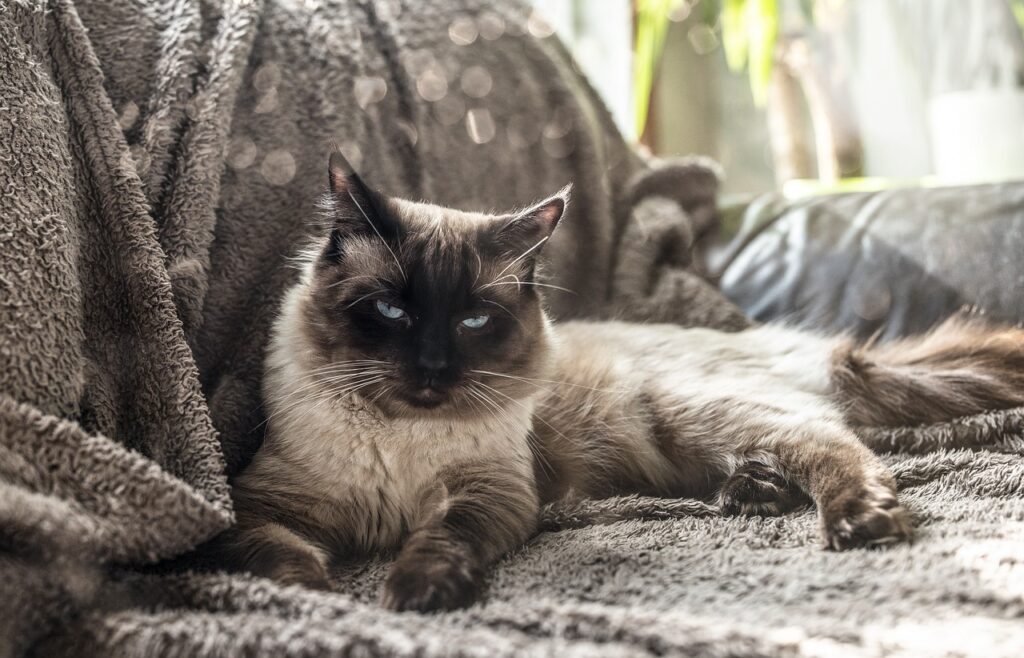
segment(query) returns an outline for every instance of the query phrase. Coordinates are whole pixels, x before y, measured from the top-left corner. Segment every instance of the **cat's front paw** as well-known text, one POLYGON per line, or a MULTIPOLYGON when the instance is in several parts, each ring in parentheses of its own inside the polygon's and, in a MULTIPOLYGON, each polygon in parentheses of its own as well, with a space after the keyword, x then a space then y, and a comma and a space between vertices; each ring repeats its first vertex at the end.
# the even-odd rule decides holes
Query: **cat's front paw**
POLYGON ((429 559, 416 560, 411 555, 399 557, 385 582, 381 602, 387 608, 398 611, 408 611, 429 612, 451 610, 466 607, 474 602, 480 595, 480 575, 457 556, 433 556, 429 559))
POLYGON ((912 528, 908 513, 899 503, 895 494, 887 487, 880 485, 855 487, 840 494, 825 504, 821 510, 822 528, 826 548, 830 550, 845 550, 853 548, 881 546, 911 540, 912 528))

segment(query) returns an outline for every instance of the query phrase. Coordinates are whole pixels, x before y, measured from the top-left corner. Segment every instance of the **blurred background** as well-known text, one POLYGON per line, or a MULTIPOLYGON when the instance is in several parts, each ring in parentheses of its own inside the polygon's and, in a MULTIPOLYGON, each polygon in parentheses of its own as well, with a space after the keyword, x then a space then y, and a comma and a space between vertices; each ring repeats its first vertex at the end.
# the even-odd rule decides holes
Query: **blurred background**
POLYGON ((706 154, 720 161, 726 173, 724 193, 747 195, 780 189, 789 198, 836 191, 911 186, 937 186, 1024 178, 1024 0, 533 0, 538 15, 537 30, 555 29, 606 102, 623 133, 658 155, 706 154))

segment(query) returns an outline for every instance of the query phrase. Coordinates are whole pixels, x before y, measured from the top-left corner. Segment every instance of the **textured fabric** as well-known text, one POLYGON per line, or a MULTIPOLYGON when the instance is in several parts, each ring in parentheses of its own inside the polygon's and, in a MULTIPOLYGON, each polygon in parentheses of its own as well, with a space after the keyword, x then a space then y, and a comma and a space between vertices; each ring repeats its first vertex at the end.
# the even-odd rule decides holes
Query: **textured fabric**
MULTIPOLYGON (((701 164, 675 168, 644 163, 630 151, 557 41, 529 35, 526 10, 516 3, 363 1, 301 2, 134 0, 0 0, 0 470, 0 655, 18 655, 83 611, 124 609, 145 602, 112 586, 106 572, 115 565, 148 566, 180 555, 229 525, 232 517, 226 475, 237 470, 260 444, 263 419, 258 394, 264 343, 281 294, 296 274, 288 262, 311 233, 330 149, 339 144, 368 180, 391 193, 469 208, 506 208, 547 195, 571 180, 576 186, 571 213, 549 251, 558 284, 574 291, 552 297, 551 308, 560 317, 609 315, 660 320, 671 300, 619 309, 613 292, 614 277, 647 274, 651 289, 630 288, 634 305, 667 276, 683 281, 697 323, 719 315, 739 327, 744 317, 716 291, 672 263, 633 257, 625 270, 616 256, 629 223, 645 219, 627 194, 627 184, 642 185, 647 173, 670 182, 657 193, 670 207, 658 221, 688 232, 691 212, 703 217, 713 210, 715 175, 701 164)), ((656 241, 633 237, 631 250, 656 241)))
POLYGON ((482 603, 464 611, 430 616, 386 612, 374 604, 388 561, 343 565, 336 571, 339 594, 330 595, 277 586, 264 580, 216 575, 130 576, 118 584, 146 602, 131 611, 91 614, 63 632, 60 645, 44 645, 44 654, 239 656, 245 655, 612 656, 1018 656, 1024 637, 1020 621, 1024 608, 1020 547, 1024 537, 1024 464, 1019 456, 954 450, 936 456, 888 458, 919 529, 916 543, 887 550, 834 553, 821 550, 814 513, 808 510, 779 518, 720 518, 695 503, 633 498, 611 500, 572 512, 570 523, 555 509, 546 514, 547 531, 500 564, 482 603), (640 512, 628 520, 612 522, 608 514, 640 512))
POLYGON ((927 189, 916 188, 818 197, 789 202, 772 195, 758 198, 745 209, 741 231, 719 255, 714 265, 723 291, 757 321, 785 321, 829 331, 848 331, 864 338, 877 334, 886 339, 924 331, 965 306, 979 309, 994 319, 1013 323, 1024 322, 1024 271, 1019 262, 1024 249, 1024 182, 927 189))
MULTIPOLYGON (((896 465, 924 529, 919 544, 890 551, 830 555, 819 550, 810 513, 773 520, 725 520, 701 502, 635 498, 594 501, 545 513, 544 534, 502 563, 483 606, 435 617, 386 613, 373 603, 383 561, 339 566, 337 595, 324 595, 248 578, 186 571, 184 554, 231 523, 227 479, 259 445, 262 419, 258 396, 263 346, 280 294, 295 275, 287 260, 306 240, 330 145, 336 141, 374 184, 392 192, 470 208, 512 206, 575 182, 572 211, 550 252, 556 284, 575 290, 550 300, 558 317, 610 316, 737 328, 747 321, 690 266, 689 246, 710 228, 715 174, 700 162, 644 163, 631 153, 556 41, 529 37, 525 12, 518 4, 463 1, 259 1, 0 0, 0 515, 0 656, 351 655, 638 655, 810 655, 838 645, 860 655, 902 642, 901 623, 976 631, 1020 643, 1007 619, 1020 613, 1020 574, 1009 543, 1022 535, 1018 456, 953 450, 899 460, 896 465)), ((1013 450, 1017 427, 996 417, 971 420, 971 445, 1013 450)))

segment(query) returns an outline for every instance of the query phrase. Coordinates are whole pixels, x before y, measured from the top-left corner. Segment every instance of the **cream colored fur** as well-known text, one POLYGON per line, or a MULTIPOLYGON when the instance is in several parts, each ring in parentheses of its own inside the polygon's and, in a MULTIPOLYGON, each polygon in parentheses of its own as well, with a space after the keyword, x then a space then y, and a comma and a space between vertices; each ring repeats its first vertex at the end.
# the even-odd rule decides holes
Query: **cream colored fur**
POLYGON ((381 515, 384 523, 363 533, 356 542, 364 549, 391 547, 399 542, 403 530, 411 529, 436 510, 423 508, 425 501, 443 505, 444 494, 430 491, 438 485, 437 474, 446 468, 469 462, 496 461, 531 479, 534 460, 526 437, 532 426, 534 396, 509 405, 500 413, 472 418, 390 418, 357 393, 329 399, 317 394, 308 377, 316 356, 306 334, 301 306, 309 301, 306 280, 288 293, 268 351, 264 390, 269 421, 266 443, 240 478, 238 484, 258 489, 272 481, 314 492, 321 498, 320 509, 304 512, 318 519, 328 520, 333 510, 350 508, 357 500, 362 514, 381 515), (385 500, 387 509, 377 507, 385 500))
MULTIPOLYGON (((337 399, 311 395, 309 375, 317 356, 305 333, 302 305, 309 302, 305 281, 289 292, 268 353, 265 386, 269 427, 267 442, 239 482, 259 487, 268 481, 287 482, 318 493, 324 509, 350 506, 354 500, 371 507, 385 499, 389 509, 363 512, 381 514, 385 523, 357 538, 364 549, 393 546, 401 539, 402 523, 424 517, 423 500, 438 500, 427 493, 443 469, 468 462, 493 461, 510 465, 525 478, 531 478, 535 458, 529 440, 536 410, 541 412, 537 432, 554 450, 583 451, 596 427, 615 435, 619 449, 638 472, 662 491, 687 489, 687 478, 713 486, 747 456, 762 455, 767 424, 796 432, 804 422, 824 429, 823 434, 847 438, 839 410, 828 400, 830 355, 836 341, 783 327, 767 326, 733 334, 667 325, 573 322, 554 327, 550 336, 555 357, 548 376, 532 379, 534 395, 513 402, 496 398, 501 412, 472 418, 390 418, 356 393, 337 399), (652 395, 681 428, 693 427, 692 435, 679 437, 680 451, 691 449, 696 459, 692 469, 682 468, 656 449, 636 402, 641 392, 652 395), (701 414, 715 414, 725 403, 734 417, 724 424, 708 417, 703 427, 701 414), (752 426, 763 430, 746 437, 752 426)), ((319 520, 330 514, 313 513, 319 520)))

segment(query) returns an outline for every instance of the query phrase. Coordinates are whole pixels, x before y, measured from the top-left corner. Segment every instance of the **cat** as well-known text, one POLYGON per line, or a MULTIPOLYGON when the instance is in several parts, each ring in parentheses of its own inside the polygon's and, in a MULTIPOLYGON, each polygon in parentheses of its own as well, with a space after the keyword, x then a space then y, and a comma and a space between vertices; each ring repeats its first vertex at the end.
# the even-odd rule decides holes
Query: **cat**
POLYGON ((610 321, 552 323, 545 313, 537 258, 567 209, 568 188, 524 210, 501 215, 470 213, 393 198, 370 188, 338 153, 329 159, 328 228, 306 261, 300 281, 288 291, 268 349, 264 387, 268 426, 265 443, 232 485, 238 523, 221 541, 236 564, 277 581, 330 589, 329 564, 336 557, 396 549, 398 555, 383 585, 382 604, 394 610, 434 611, 467 606, 479 598, 489 567, 536 532, 540 506, 549 501, 631 493, 711 499, 727 514, 777 515, 813 502, 826 548, 840 550, 906 541, 912 537, 910 514, 899 504, 893 474, 856 436, 856 428, 936 422, 984 410, 1024 404, 1024 331, 953 319, 927 335, 881 345, 859 345, 850 340, 766 324, 737 333, 610 321))

